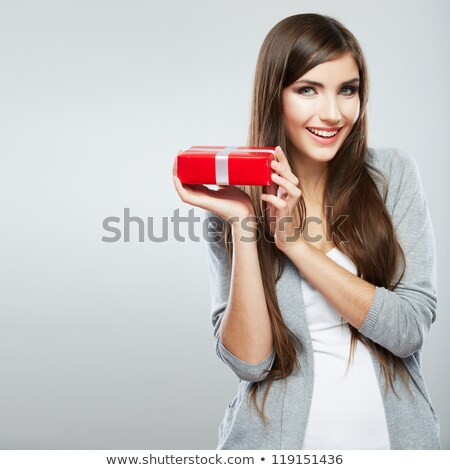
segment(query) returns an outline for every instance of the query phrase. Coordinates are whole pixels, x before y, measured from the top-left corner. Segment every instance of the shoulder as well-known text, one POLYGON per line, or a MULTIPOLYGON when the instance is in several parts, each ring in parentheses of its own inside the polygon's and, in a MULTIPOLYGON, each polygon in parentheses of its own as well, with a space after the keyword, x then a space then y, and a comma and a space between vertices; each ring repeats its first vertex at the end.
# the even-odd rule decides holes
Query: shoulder
MULTIPOLYGON (((383 147, 378 148, 368 147, 365 160, 369 167, 375 169, 377 174, 382 173, 385 179, 387 185, 388 197, 392 202, 397 199, 396 195, 405 190, 414 193, 421 183, 419 169, 416 160, 408 151, 399 148, 383 147)), ((376 183, 382 194, 383 181, 374 173, 376 183)))
POLYGON ((410 153, 403 149, 397 148, 384 147, 378 148, 368 147, 366 155, 366 162, 385 173, 389 180, 393 180, 400 179, 402 171, 406 170, 417 169, 417 163, 410 153))

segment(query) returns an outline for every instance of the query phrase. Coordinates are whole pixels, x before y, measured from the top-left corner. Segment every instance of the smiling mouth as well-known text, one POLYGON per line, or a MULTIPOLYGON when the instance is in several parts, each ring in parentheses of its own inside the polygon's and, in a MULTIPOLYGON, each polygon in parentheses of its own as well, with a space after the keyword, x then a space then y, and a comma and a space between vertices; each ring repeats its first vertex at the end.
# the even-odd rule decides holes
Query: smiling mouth
POLYGON ((320 131, 313 128, 308 128, 307 126, 307 130, 311 133, 317 136, 324 138, 331 138, 337 135, 342 129, 342 127, 336 130, 328 132, 329 131, 320 131))

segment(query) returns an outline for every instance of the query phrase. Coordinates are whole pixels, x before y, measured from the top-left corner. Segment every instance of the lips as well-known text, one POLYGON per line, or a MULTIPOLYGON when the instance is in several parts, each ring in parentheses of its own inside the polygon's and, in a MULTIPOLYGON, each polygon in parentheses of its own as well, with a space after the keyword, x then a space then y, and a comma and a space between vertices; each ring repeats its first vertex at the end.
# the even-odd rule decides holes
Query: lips
POLYGON ((324 128, 326 127, 307 127, 307 129, 311 129, 330 132, 337 130, 339 131, 342 127, 324 128))
POLYGON ((339 134, 342 128, 340 128, 334 136, 328 137, 323 137, 318 135, 314 133, 308 129, 309 132, 312 139, 317 143, 321 145, 329 145, 333 144, 338 140, 339 134))
POLYGON ((331 139, 337 136, 341 130, 343 128, 333 128, 329 130, 328 129, 312 128, 307 128, 307 129, 312 135, 325 139, 331 139), (336 134, 335 134, 332 136, 321 136, 317 134, 316 134, 310 129, 319 130, 323 130, 327 132, 333 132, 337 130, 336 134))

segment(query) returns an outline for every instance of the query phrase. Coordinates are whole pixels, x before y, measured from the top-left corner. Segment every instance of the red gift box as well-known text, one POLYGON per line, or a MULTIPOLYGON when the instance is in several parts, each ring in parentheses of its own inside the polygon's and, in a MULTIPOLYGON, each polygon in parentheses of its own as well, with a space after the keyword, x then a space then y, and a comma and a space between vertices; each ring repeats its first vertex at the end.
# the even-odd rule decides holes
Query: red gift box
POLYGON ((267 186, 271 184, 271 161, 274 160, 275 147, 218 146, 193 146, 178 155, 177 160, 177 175, 182 183, 189 184, 234 185, 250 185, 267 186))

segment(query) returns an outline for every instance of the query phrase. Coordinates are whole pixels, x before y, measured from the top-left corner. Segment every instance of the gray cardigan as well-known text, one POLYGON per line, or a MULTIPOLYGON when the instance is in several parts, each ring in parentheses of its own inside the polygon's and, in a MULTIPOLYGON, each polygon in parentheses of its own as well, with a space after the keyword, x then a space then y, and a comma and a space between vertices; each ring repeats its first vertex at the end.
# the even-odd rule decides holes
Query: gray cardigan
MULTIPOLYGON (((410 382, 413 395, 409 394, 398 376, 394 382, 398 398, 393 393, 391 387, 385 397, 383 377, 378 359, 371 353, 384 405, 391 449, 440 449, 439 423, 421 372, 421 351, 424 339, 436 317, 437 301, 436 254, 433 228, 417 164, 409 154, 402 150, 390 148, 369 149, 365 157, 368 163, 382 170, 389 182, 386 204, 405 255, 407 267, 402 281, 394 291, 378 286, 367 317, 358 331, 402 359, 414 378, 414 382, 410 382)), ((283 274, 276 287, 279 304, 285 323, 303 342, 303 352, 297 352, 302 371, 294 371, 287 379, 285 388, 283 379, 273 382, 266 400, 265 413, 268 419, 267 431, 252 401, 247 407, 250 382, 261 382, 257 394, 257 400, 260 405, 267 383, 266 379, 275 357, 274 349, 261 363, 253 364, 242 361, 225 348, 219 338, 219 329, 229 296, 231 271, 221 237, 205 241, 210 276, 212 320, 217 355, 240 378, 236 395, 228 405, 218 431, 218 449, 301 449, 310 408, 313 386, 313 350, 305 313, 299 272, 287 256, 283 274)), ((209 226, 215 228, 223 226, 224 220, 209 211, 205 211, 209 226)), ((380 179, 376 177, 375 181, 382 197, 383 189, 380 179)))

